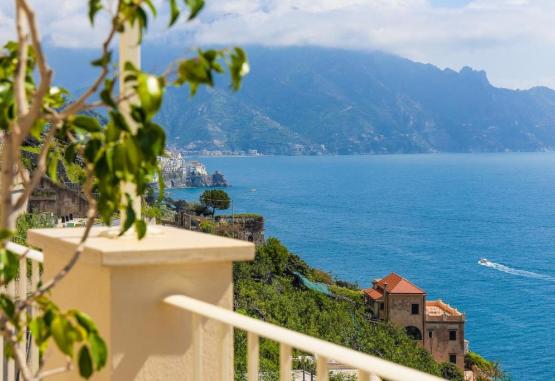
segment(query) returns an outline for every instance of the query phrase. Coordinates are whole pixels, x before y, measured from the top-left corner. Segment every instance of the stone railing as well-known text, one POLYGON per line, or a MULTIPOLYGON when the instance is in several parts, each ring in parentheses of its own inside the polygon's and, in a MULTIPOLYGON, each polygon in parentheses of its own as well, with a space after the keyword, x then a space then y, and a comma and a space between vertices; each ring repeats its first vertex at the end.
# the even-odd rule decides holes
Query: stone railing
MULTIPOLYGON (((439 381, 439 378, 396 364, 233 312, 232 264, 236 261, 253 260, 255 247, 252 243, 163 226, 157 226, 140 242, 133 235, 112 239, 103 234, 106 228, 94 228, 81 258, 73 270, 53 289, 52 298, 62 308, 77 308, 91 315, 110 349, 107 367, 94 376, 92 380, 213 380, 234 381, 233 351, 233 333, 235 327, 248 333, 248 381, 259 381, 259 336, 280 342, 280 381, 292 380, 292 352, 296 349, 315 355, 318 381, 326 381, 328 377, 328 360, 334 360, 358 370, 359 380, 439 381)), ((29 243, 44 250, 44 279, 49 278, 65 265, 77 246, 83 230, 79 228, 31 230, 29 234, 29 243)), ((56 368, 64 363, 64 358, 55 354, 48 358, 45 369, 56 368)), ((55 380, 79 380, 76 370, 51 378, 55 380)))

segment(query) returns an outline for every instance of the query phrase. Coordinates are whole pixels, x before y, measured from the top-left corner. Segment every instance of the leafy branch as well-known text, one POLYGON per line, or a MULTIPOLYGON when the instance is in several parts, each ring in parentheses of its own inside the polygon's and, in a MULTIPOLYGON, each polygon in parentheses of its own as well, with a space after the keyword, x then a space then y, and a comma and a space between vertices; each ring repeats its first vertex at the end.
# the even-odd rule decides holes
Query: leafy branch
MULTIPOLYGON (((1 149, 0 198, 0 284, 8 287, 16 281, 20 264, 26 262, 26 255, 18 255, 10 251, 7 244, 14 237, 17 217, 22 214, 33 191, 46 174, 55 182, 60 161, 73 166, 77 161, 84 169, 84 194, 88 204, 87 222, 79 242, 70 259, 60 271, 20 300, 5 293, 0 293, 0 335, 4 338, 6 355, 15 360, 21 379, 26 381, 43 379, 71 370, 76 362, 81 377, 87 378, 106 365, 108 350, 94 322, 82 312, 76 310, 62 311, 50 298, 50 293, 78 262, 82 255, 93 225, 100 221, 109 226, 118 211, 125 211, 120 235, 133 227, 140 239, 148 232, 146 222, 133 205, 136 198, 142 197, 160 169, 157 158, 163 154, 166 142, 165 130, 153 121, 163 102, 167 86, 188 86, 193 96, 200 86, 214 86, 214 76, 228 71, 232 90, 238 90, 242 79, 249 71, 246 54, 241 48, 198 50, 194 57, 182 57, 160 74, 148 73, 128 62, 119 73, 113 70, 112 52, 115 39, 133 28, 139 31, 139 44, 151 18, 157 17, 158 9, 151 0, 118 0, 111 9, 101 0, 88 0, 88 16, 92 25, 100 13, 106 12, 110 20, 110 28, 101 46, 99 58, 90 63, 100 71, 87 90, 70 103, 71 93, 54 84, 54 75, 43 49, 35 11, 28 0, 13 0, 16 17, 15 25, 17 40, 8 42, 0 52, 0 145, 1 149), (39 369, 31 369, 26 361, 25 334, 29 329, 41 355, 39 369), (66 364, 60 368, 47 369, 46 352, 51 341, 66 358, 66 364), (91 108, 104 108, 109 120, 104 124, 83 112, 91 108), (36 156, 36 165, 26 167, 22 151, 36 156), (125 83, 128 93, 115 94, 117 78, 125 83), (31 152, 24 142, 32 138, 41 146, 31 152), (124 184, 133 186, 134 194, 129 193, 124 184), (17 186, 23 189, 18 196, 13 195, 17 186)), ((168 22, 169 27, 178 23, 184 13, 183 23, 195 19, 204 7, 204 0, 168 0, 170 18, 168 22)))

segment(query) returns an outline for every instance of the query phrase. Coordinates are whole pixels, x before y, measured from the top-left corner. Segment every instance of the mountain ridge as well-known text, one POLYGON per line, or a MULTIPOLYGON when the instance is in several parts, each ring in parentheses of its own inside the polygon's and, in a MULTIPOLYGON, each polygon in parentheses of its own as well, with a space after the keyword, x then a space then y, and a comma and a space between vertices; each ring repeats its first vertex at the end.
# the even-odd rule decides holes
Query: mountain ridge
MULTIPOLYGON (((312 47, 247 47, 252 69, 239 93, 231 93, 225 81, 221 79, 215 88, 200 91, 193 99, 189 97, 187 89, 168 89, 158 120, 164 127, 173 145, 191 150, 245 150, 254 149, 267 154, 352 154, 460 152, 549 151, 555 149, 555 90, 540 86, 525 90, 514 90, 495 87, 489 81, 485 72, 465 66, 461 70, 441 69, 431 64, 420 63, 383 52, 368 52, 312 47)), ((162 46, 146 46, 143 53, 146 69, 159 69, 172 59, 175 51, 162 46)))

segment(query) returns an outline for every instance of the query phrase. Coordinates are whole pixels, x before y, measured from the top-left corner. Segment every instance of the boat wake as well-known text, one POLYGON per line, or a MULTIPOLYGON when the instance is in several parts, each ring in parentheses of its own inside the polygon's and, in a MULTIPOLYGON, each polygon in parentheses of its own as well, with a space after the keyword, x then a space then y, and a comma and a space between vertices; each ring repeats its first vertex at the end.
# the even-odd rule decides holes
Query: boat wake
POLYGON ((555 277, 549 275, 537 273, 529 271, 524 270, 516 269, 497 263, 488 260, 482 259, 477 263, 483 266, 487 267, 506 273, 513 275, 530 278, 533 278, 555 283, 555 277))

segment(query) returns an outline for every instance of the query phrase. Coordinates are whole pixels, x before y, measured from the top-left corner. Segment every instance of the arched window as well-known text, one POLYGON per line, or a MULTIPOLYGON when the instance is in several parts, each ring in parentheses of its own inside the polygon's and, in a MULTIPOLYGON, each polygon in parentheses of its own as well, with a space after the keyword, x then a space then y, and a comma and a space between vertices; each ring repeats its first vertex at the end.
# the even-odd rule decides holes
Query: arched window
POLYGON ((409 337, 414 340, 422 340, 422 334, 420 330, 416 327, 412 326, 409 326, 404 329, 409 337))

